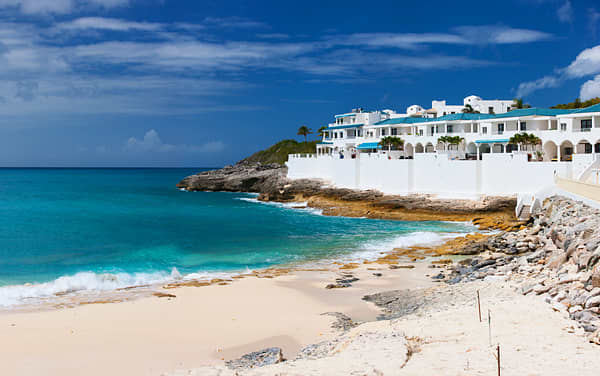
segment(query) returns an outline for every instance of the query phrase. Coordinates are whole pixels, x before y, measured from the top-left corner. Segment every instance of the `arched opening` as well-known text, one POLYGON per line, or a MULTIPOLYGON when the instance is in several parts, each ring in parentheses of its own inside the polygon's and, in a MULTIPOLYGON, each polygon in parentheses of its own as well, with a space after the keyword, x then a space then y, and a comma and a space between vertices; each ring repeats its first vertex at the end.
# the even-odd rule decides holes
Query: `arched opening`
POLYGON ((466 158, 469 159, 476 159, 477 157, 477 146, 475 143, 471 142, 466 147, 466 158))
POLYGON ((518 151, 518 145, 509 143, 509 144, 506 145, 506 152, 508 153, 512 153, 514 151, 518 151))
POLYGON ((543 160, 547 162, 552 161, 557 161, 558 159, 558 149, 557 145, 553 142, 551 141, 547 141, 543 146, 543 160))
POLYGON ((591 143, 589 141, 585 140, 580 140, 576 146, 576 153, 579 154, 591 154, 593 151, 593 147, 591 143))
POLYGON ((572 161, 572 157, 574 150, 573 144, 569 141, 563 141, 560 146, 560 160, 563 161, 572 161))
POLYGON ((435 151, 434 147, 432 143, 427 143, 425 147, 425 152, 427 153, 431 153, 435 152, 435 151))
POLYGON ((493 144, 492 149, 492 153, 504 153, 504 145, 502 144, 493 144))
POLYGON ((408 143, 405 145, 404 152, 405 158, 412 159, 414 156, 414 148, 412 144, 408 143))
POLYGON ((442 151, 446 150, 446 147, 444 143, 440 142, 438 142, 436 146, 436 151, 442 151))
POLYGON ((424 152, 424 148, 422 144, 421 143, 417 143, 415 146, 415 153, 422 153, 424 152))
POLYGON ((600 140, 596 141, 596 142, 594 146, 594 152, 596 153, 600 153, 600 140))
POLYGON ((480 155, 480 159, 482 159, 483 155, 483 154, 487 153, 491 153, 491 149, 489 144, 481 144, 479 147, 480 155))

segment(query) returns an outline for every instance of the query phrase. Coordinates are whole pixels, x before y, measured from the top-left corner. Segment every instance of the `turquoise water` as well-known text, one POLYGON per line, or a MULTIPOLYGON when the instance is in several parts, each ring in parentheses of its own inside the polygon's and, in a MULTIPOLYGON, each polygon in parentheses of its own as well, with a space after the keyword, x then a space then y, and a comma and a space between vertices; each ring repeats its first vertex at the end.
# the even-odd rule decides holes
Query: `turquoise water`
POLYGON ((22 299, 68 291, 97 289, 103 290, 143 283, 168 280, 181 275, 201 276, 211 273, 245 270, 292 262, 345 257, 372 257, 381 251, 390 250, 396 246, 435 242, 450 234, 474 231, 471 225, 439 222, 404 222, 321 216, 314 210, 297 210, 281 205, 257 203, 250 194, 187 192, 180 191, 174 186, 180 179, 199 170, 195 169, 0 169, 0 306, 18 304, 22 299))

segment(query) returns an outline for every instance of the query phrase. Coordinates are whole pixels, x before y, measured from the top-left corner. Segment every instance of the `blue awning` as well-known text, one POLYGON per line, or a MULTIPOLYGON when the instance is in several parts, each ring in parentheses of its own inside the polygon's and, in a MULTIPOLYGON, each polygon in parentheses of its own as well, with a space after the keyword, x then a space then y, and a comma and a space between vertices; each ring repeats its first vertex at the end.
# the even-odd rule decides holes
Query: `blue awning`
POLYGON ((361 150, 368 149, 381 149, 381 145, 377 144, 379 143, 371 142, 373 143, 363 143, 358 145, 357 148, 358 149, 363 149, 361 150))
POLYGON ((475 141, 475 143, 480 144, 497 143, 508 143, 509 141, 509 139, 499 139, 497 140, 479 140, 475 141))
POLYGON ((319 142, 318 145, 329 145, 333 144, 333 142, 319 142))

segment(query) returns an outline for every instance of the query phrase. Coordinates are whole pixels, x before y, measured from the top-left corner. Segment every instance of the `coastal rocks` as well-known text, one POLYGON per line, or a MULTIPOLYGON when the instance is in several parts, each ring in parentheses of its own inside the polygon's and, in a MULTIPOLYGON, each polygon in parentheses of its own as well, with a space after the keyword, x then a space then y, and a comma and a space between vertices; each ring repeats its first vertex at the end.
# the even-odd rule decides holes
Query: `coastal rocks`
POLYGON ((281 348, 277 347, 272 347, 244 355, 238 359, 228 361, 224 363, 228 368, 236 370, 260 367, 279 363, 285 361, 281 348))
POLYGON ((339 330, 346 331, 359 325, 360 325, 360 322, 355 322, 349 317, 339 312, 327 312, 320 315, 334 316, 336 319, 331 327, 339 330))
POLYGON ((185 178, 177 184, 178 188, 190 191, 220 191, 243 192, 253 192, 260 193, 268 190, 272 190, 286 183, 287 168, 278 164, 271 164, 265 165, 258 163, 239 163, 233 166, 228 166, 222 169, 203 172, 196 175, 189 176, 185 178))
POLYGON ((485 256, 474 257, 472 260, 459 262, 448 268, 446 283, 450 284, 480 280, 489 282, 507 280, 517 284, 517 290, 524 295, 538 295, 548 302, 553 310, 564 313, 577 322, 578 327, 573 331, 587 336, 591 342, 600 343, 600 339, 597 328, 600 328, 600 252, 597 247, 600 242, 600 211, 589 207, 580 202, 556 196, 547 199, 539 213, 533 216, 529 226, 515 232, 496 235, 488 238, 484 247, 488 250, 485 256))
POLYGON ((328 289, 345 288, 352 286, 352 283, 359 281, 360 279, 356 277, 355 278, 353 274, 343 274, 339 277, 335 279, 335 284, 329 284, 324 288, 328 289))

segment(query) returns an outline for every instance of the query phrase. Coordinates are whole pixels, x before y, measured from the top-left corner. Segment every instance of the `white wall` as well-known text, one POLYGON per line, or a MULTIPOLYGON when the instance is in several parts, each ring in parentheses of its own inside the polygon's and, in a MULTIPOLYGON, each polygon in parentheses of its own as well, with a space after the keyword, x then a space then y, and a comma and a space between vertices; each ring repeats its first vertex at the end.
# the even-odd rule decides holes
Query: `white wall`
POLYGON ((370 156, 363 154, 357 159, 341 159, 327 156, 316 158, 292 158, 287 162, 289 178, 318 178, 323 179, 338 187, 358 189, 375 189, 388 194, 417 193, 428 193, 444 195, 475 195, 480 194, 497 195, 532 194, 549 185, 553 185, 555 173, 563 177, 571 177, 573 167, 571 162, 526 162, 526 155, 498 154, 485 154, 482 161, 449 160, 439 155, 432 154, 416 154, 414 160, 386 159, 375 154, 370 156))

